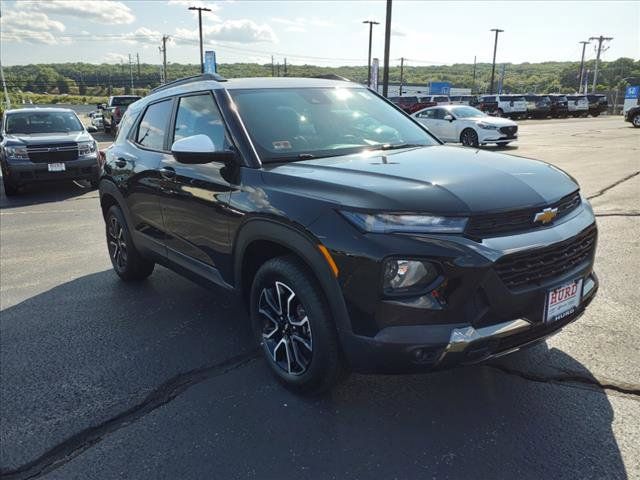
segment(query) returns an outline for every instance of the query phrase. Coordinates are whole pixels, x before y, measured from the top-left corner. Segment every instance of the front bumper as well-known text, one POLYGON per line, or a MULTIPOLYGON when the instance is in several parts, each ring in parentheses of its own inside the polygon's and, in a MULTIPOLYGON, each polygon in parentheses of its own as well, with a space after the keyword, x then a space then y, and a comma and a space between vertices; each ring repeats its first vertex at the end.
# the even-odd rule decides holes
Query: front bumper
POLYGON ((66 171, 49 172, 47 163, 37 163, 26 161, 22 161, 14 163, 8 163, 3 171, 9 181, 16 185, 39 182, 66 180, 96 179, 99 173, 99 169, 96 156, 64 162, 66 171))
MULTIPOLYGON (((367 235, 367 256, 339 253, 357 251, 347 243, 331 247, 340 269, 341 286, 351 328, 339 328, 343 350, 350 365, 355 371, 392 373, 430 370, 479 361, 505 354, 554 334, 567 324, 577 319, 592 300, 598 288, 598 281, 593 269, 595 239, 591 253, 565 268, 555 268, 554 273, 541 280, 519 286, 508 286, 496 267, 504 264, 503 259, 570 244, 587 232, 595 232, 595 219, 589 203, 584 201, 579 207, 553 226, 510 235, 479 240, 453 235, 367 235), (444 279, 435 289, 420 296, 394 298, 384 297, 380 291, 381 265, 384 258, 397 255, 406 251, 410 257, 427 259, 438 265, 444 279), (583 279, 583 293, 580 305, 570 316, 554 323, 546 323, 544 318, 548 292, 552 288, 577 279, 583 279)), ((335 220, 327 222, 326 230, 335 231, 335 220)), ((361 238, 357 247, 363 249, 361 238)))

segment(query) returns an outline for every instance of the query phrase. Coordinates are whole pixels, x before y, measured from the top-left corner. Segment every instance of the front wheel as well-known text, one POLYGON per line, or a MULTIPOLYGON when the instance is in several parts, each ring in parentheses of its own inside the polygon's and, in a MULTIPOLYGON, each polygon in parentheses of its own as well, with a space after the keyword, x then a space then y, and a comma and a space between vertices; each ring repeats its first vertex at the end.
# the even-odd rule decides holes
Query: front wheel
POLYGON ((143 258, 134 245, 123 214, 120 208, 114 205, 108 210, 106 218, 106 235, 110 260, 115 271, 124 281, 139 281, 145 279, 153 272, 155 263, 143 258))
POLYGON ((640 113, 638 113, 634 115, 631 121, 632 125, 636 128, 640 128, 640 113))
POLYGON ((317 394, 329 389, 339 381, 344 372, 339 349, 336 328, 328 305, 317 281, 304 265, 292 256, 273 258, 261 266, 254 278, 250 298, 250 308, 252 325, 258 342, 271 369, 276 376, 286 387, 301 393, 317 394))
POLYGON ((479 147, 479 142, 477 132, 470 128, 466 128, 461 134, 460 140, 463 145, 469 147, 479 147))

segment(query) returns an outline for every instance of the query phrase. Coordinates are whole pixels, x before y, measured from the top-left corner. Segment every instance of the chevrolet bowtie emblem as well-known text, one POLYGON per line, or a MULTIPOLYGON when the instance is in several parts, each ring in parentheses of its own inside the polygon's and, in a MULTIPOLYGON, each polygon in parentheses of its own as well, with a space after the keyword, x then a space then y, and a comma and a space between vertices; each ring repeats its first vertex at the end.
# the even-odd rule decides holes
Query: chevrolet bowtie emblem
POLYGON ((546 224, 552 221, 557 215, 558 208, 545 208, 543 211, 539 212, 534 215, 534 222, 539 222, 543 224, 546 224))

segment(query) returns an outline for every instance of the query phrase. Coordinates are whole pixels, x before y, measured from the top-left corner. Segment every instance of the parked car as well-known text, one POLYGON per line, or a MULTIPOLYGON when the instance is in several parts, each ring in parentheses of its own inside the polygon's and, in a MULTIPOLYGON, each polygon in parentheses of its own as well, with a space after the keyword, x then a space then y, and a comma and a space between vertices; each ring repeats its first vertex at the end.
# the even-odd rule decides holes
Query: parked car
POLYGON ((524 96, 526 102, 527 108, 527 116, 531 118, 545 118, 549 116, 551 112, 551 101, 548 95, 533 95, 529 94, 524 96))
POLYGON ((475 106, 477 103, 477 97, 473 95, 457 95, 453 96, 449 96, 452 105, 458 104, 463 105, 475 106))
POLYGON ((459 142, 466 146, 475 147, 489 143, 494 143, 502 147, 517 139, 518 126, 514 121, 503 118, 492 117, 473 107, 461 105, 450 105, 452 106, 432 107, 417 112, 412 115, 415 119, 427 127, 429 131, 445 142, 459 142))
POLYGON ((450 105, 451 103, 450 97, 446 95, 429 95, 420 97, 422 103, 429 103, 433 105, 450 105))
POLYGON ((624 117, 625 121, 629 122, 636 128, 640 128, 640 105, 637 105, 630 108, 624 112, 624 117))
POLYGON ((587 99, 589 104, 588 109, 590 115, 594 117, 598 116, 602 113, 606 113, 608 109, 608 101, 606 96, 602 94, 588 94, 587 99))
POLYGON ((477 108, 482 111, 489 114, 501 117, 522 118, 526 117, 527 111, 526 102, 523 96, 517 95, 485 95, 478 98, 478 103, 477 108))
POLYGON ((109 97, 107 104, 99 105, 99 109, 102 110, 103 116, 103 126, 105 133, 116 133, 116 129, 128 107, 130 105, 141 98, 140 96, 130 95, 122 95, 109 97))
POLYGON ((589 112, 589 105, 587 97, 584 95, 567 95, 568 105, 568 111, 570 116, 577 117, 587 117, 589 112))
POLYGON ((411 114, 414 112, 430 106, 436 105, 435 102, 428 101, 424 99, 424 97, 411 96, 405 97, 399 96, 397 97, 389 97, 390 101, 398 106, 407 113, 411 114))
POLYGON ((103 123, 103 117, 100 111, 100 114, 96 114, 91 117, 91 125, 95 126, 98 130, 102 129, 104 128, 103 123))
POLYGON ((543 162, 472 149, 444 146, 412 117, 404 115, 374 92, 356 83, 317 79, 283 78, 226 79, 207 74, 164 85, 127 109, 114 144, 107 149, 99 190, 109 255, 115 272, 125 281, 143 280, 158 262, 199 281, 238 294, 248 306, 253 331, 271 371, 287 386, 298 391, 317 392, 330 388, 348 370, 367 372, 419 372, 486 360, 547 338, 578 318, 594 297, 599 284, 593 269, 597 231, 594 214, 574 178, 543 162))
POLYGON ((98 175, 97 152, 97 144, 89 132, 97 132, 96 128, 92 126, 85 128, 73 110, 61 108, 35 108, 31 107, 4 111, 0 132, 0 163, 5 194, 9 196, 17 195, 22 187, 28 184, 56 180, 89 180, 93 186, 97 186, 98 175))
POLYGON ((550 94, 548 96, 551 102, 550 107, 550 115, 554 118, 566 118, 568 115, 568 101, 566 95, 556 94, 550 94))

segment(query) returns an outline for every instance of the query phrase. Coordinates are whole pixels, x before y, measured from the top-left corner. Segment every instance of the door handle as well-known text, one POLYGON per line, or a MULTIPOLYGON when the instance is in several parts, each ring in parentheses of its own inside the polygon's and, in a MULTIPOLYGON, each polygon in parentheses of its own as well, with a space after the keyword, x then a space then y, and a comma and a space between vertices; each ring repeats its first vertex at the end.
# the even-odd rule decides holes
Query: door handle
POLYGON ((161 167, 160 172, 161 176, 166 179, 173 179, 176 175, 175 169, 171 167, 161 167))
POLYGON ((127 162, 124 158, 119 158, 114 162, 117 168, 123 168, 126 166, 127 162))

